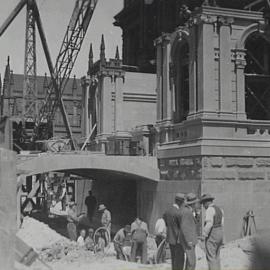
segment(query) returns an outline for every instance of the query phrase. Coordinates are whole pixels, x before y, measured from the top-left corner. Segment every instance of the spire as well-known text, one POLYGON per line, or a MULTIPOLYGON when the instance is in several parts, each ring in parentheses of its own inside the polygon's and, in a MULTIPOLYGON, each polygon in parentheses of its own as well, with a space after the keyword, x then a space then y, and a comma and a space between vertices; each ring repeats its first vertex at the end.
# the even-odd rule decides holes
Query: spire
POLYGON ((117 45, 116 50, 115 59, 118 60, 120 60, 119 54, 119 50, 117 45))
POLYGON ((10 58, 8 55, 7 62, 4 75, 3 84, 3 91, 4 95, 8 95, 8 91, 10 80, 10 58))
POLYGON ((102 34, 100 49, 100 60, 103 64, 105 61, 105 46, 104 35, 102 34))
POLYGON ((88 61, 88 70, 87 74, 90 75, 90 72, 93 67, 93 53, 92 44, 91 42, 90 47, 88 61))

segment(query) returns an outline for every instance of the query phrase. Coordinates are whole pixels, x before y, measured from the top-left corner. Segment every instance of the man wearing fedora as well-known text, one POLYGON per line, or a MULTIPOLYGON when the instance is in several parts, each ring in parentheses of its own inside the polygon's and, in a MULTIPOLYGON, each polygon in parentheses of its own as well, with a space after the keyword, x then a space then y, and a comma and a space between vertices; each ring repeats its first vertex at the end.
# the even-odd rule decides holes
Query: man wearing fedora
POLYGON ((208 270, 221 270, 220 259, 220 250, 223 243, 223 230, 224 216, 223 211, 217 206, 213 203, 214 197, 209 194, 205 194, 201 196, 200 202, 206 210, 205 213, 205 221, 202 236, 202 240, 205 240, 205 247, 206 257, 208 264, 208 270))
POLYGON ((185 207, 182 214, 181 227, 181 228, 183 235, 183 245, 186 256, 185 270, 195 270, 196 264, 196 260, 195 247, 197 243, 197 236, 198 238, 197 232, 196 221, 194 213, 195 211, 195 206, 198 201, 197 196, 193 193, 188 193, 186 196, 185 207))
POLYGON ((111 231, 111 214, 109 210, 108 210, 104 204, 100 204, 98 210, 98 211, 102 213, 101 218, 101 223, 103 227, 106 227, 110 235, 111 231))
POLYGON ((163 217, 165 221, 165 223, 167 227, 167 235, 166 239, 169 244, 171 253, 172 269, 173 270, 183 270, 184 264, 184 250, 182 245, 183 241, 183 237, 181 229, 181 218, 183 210, 185 207, 185 194, 181 193, 177 193, 175 197, 175 203, 164 213, 163 217))

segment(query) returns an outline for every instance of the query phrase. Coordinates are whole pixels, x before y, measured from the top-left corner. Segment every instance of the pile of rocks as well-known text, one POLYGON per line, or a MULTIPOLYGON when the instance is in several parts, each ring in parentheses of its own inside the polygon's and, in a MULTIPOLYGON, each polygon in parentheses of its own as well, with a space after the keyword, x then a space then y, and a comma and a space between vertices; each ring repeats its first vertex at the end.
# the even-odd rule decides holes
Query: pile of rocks
POLYGON ((53 230, 47 225, 33 218, 29 217, 25 217, 22 224, 21 228, 17 231, 17 236, 34 249, 34 250, 39 251, 45 247, 48 247, 60 241, 70 243, 70 242, 71 241, 64 237, 53 230))

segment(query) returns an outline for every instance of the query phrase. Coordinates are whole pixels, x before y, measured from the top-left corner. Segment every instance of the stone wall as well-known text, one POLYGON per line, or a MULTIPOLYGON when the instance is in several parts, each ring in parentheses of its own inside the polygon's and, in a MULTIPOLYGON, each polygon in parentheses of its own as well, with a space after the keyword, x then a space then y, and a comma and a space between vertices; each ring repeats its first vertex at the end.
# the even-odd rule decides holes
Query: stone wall
POLYGON ((270 157, 204 157, 202 162, 203 166, 203 180, 238 180, 242 181, 251 180, 270 180, 270 157))
POLYGON ((16 230, 16 177, 15 173, 16 169, 15 160, 15 155, 13 152, 0 148, 0 255, 1 269, 13 269, 14 259, 15 238, 16 230))
POLYGON ((162 181, 162 180, 157 183, 147 182, 142 182, 138 183, 137 198, 138 212, 142 219, 146 221, 148 224, 150 232, 153 233, 155 224, 158 218, 162 216, 168 207, 174 203, 175 194, 179 192, 187 193, 192 192, 196 194, 201 194, 201 182, 196 180, 174 181, 176 180, 166 181, 162 181))
POLYGON ((243 223, 243 218, 250 209, 254 212, 256 225, 258 230, 269 228, 270 217, 269 213, 270 197, 270 157, 203 157, 202 165, 203 165, 202 173, 203 177, 202 182, 202 193, 212 193, 216 198, 216 203, 220 205, 224 210, 225 214, 225 231, 226 239, 229 240, 235 239, 240 237, 243 223))

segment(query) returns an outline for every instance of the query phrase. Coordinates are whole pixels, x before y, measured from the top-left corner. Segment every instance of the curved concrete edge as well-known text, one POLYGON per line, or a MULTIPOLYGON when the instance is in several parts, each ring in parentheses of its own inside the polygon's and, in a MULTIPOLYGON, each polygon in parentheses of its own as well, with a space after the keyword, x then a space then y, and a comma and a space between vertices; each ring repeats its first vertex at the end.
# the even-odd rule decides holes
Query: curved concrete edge
POLYGON ((127 156, 110 156, 100 155, 78 154, 42 154, 40 155, 23 160, 22 157, 18 156, 17 170, 22 170, 27 171, 29 175, 37 174, 52 171, 57 171, 85 169, 106 170, 119 172, 123 173, 136 175, 143 178, 146 178, 153 181, 159 181, 159 171, 157 165, 157 160, 155 157, 127 156))

